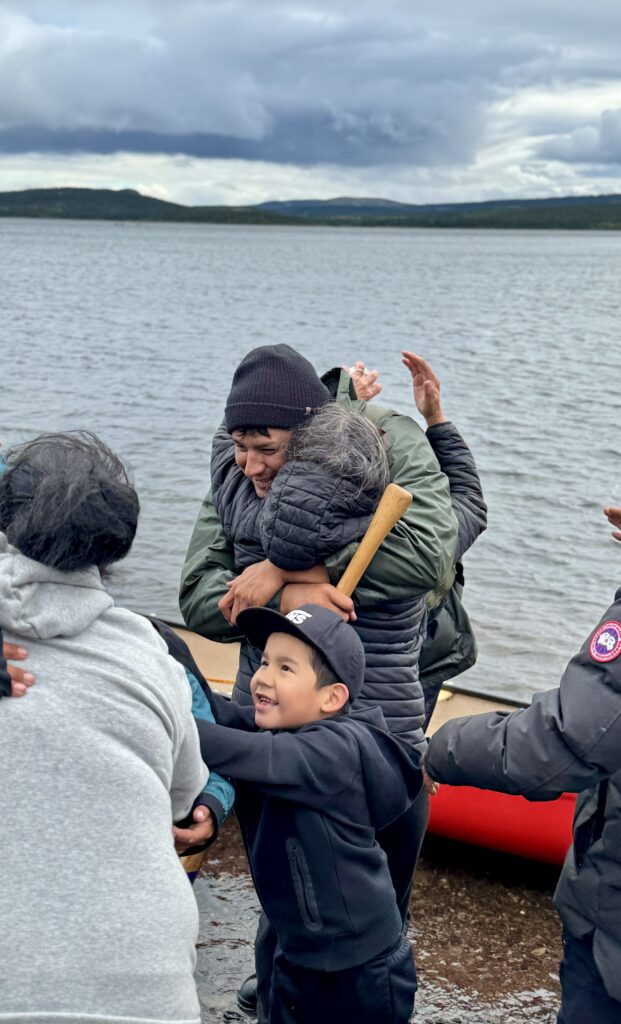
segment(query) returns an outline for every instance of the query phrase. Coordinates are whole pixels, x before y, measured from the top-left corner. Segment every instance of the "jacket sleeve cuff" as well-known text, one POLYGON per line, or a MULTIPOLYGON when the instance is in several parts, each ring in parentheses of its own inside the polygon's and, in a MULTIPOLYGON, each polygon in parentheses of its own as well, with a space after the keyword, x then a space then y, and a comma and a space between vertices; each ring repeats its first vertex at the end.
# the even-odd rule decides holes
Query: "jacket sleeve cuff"
POLYGON ((198 796, 194 802, 193 809, 198 806, 205 806, 211 811, 215 822, 214 834, 202 848, 206 848, 212 844, 217 838, 222 825, 226 817, 225 809, 218 799, 213 794, 203 792, 198 796))
POLYGON ((12 694, 12 686, 10 677, 7 669, 5 660, 2 657, 0 652, 0 698, 5 697, 10 697, 12 694))
POLYGON ((432 438, 434 435, 438 436, 442 434, 448 433, 454 430, 454 426, 450 420, 445 420, 444 422, 432 425, 426 428, 426 434, 428 438, 432 438))
POLYGON ((427 775, 432 781, 440 783, 443 781, 441 776, 436 773, 430 763, 428 759, 425 759, 423 766, 424 770, 427 775))

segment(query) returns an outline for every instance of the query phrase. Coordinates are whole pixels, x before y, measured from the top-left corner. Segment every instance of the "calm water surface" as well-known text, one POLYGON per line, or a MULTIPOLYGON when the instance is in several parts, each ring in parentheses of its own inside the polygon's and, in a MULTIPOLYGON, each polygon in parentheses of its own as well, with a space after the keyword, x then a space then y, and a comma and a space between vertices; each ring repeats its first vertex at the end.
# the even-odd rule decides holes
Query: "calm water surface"
POLYGON ((133 553, 115 574, 112 586, 119 600, 136 609, 178 619, 176 597, 179 574, 194 521, 208 485, 210 443, 236 363, 250 347, 285 340, 305 353, 320 371, 361 358, 382 371, 384 403, 411 413, 411 388, 398 354, 406 346, 425 354, 442 378, 446 410, 474 449, 489 506, 490 528, 467 557, 467 601, 480 642, 479 664, 462 679, 470 686, 521 697, 556 684, 563 666, 621 582, 621 547, 616 550, 599 510, 606 501, 621 504, 619 441, 621 402, 617 356, 621 273, 621 235, 610 234, 243 227, 0 220, 0 296, 2 301, 0 439, 8 445, 49 429, 88 428, 98 432, 129 463, 143 503, 141 526, 133 553))

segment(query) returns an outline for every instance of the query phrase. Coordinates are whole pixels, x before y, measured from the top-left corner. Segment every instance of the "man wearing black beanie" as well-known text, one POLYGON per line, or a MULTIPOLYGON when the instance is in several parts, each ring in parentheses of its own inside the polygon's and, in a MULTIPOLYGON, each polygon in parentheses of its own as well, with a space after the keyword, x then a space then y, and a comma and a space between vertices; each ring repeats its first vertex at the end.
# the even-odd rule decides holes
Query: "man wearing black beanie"
POLYGON ((225 411, 226 428, 229 434, 249 425, 258 425, 290 430, 331 400, 331 395, 308 360, 285 343, 255 348, 243 358, 235 372, 225 411))
MULTIPOLYGON (((286 459, 287 444, 293 429, 333 400, 371 420, 385 440, 391 480, 409 490, 415 496, 411 507, 385 540, 355 592, 357 631, 365 643, 364 631, 370 623, 385 633, 379 649, 367 655, 366 700, 383 705, 375 684, 388 697, 386 681, 399 692, 390 709, 393 730, 405 741, 422 741, 422 692, 416 674, 400 685, 403 648, 397 636, 405 605, 417 620, 407 637, 408 662, 417 661, 426 623, 425 593, 436 590, 444 594, 452 584, 457 532, 448 482, 423 431, 410 417, 357 400, 348 372, 334 369, 320 379, 309 361, 285 344, 259 347, 246 355, 235 372, 225 411, 225 422, 215 436, 212 453, 212 490, 206 497, 191 540, 182 575, 180 605, 187 627, 218 642, 242 639, 239 669, 234 695, 239 703, 251 703, 249 683, 261 656, 235 629, 237 612, 247 604, 268 605, 286 613, 305 604, 319 604, 355 622, 354 601, 338 592, 335 585, 356 549, 352 543, 312 569, 295 573, 281 571, 264 556, 254 530, 258 508, 286 459), (237 598, 243 588, 242 604, 237 598)), ((426 803, 421 803, 400 826, 385 848, 401 912, 406 913, 412 876, 426 822, 426 803)), ((259 1022, 268 1021, 260 979, 269 973, 270 949, 267 939, 256 947, 259 982, 259 1022)), ((313 509, 312 489, 304 498, 313 509)))
POLYGON ((285 343, 255 348, 243 358, 235 372, 225 409, 225 431, 234 438, 237 464, 251 481, 259 498, 264 498, 275 475, 284 462, 284 451, 292 430, 333 399, 308 360, 285 343))

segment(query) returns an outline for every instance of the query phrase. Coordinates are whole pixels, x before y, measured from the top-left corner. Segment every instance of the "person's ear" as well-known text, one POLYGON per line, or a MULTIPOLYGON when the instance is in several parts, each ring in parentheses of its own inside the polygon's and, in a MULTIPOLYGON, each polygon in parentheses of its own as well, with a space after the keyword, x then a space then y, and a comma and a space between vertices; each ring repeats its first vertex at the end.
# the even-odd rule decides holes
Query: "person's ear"
POLYGON ((334 714, 340 710, 347 702, 349 698, 349 689, 343 684, 339 682, 322 688, 322 700, 320 710, 326 714, 334 714))

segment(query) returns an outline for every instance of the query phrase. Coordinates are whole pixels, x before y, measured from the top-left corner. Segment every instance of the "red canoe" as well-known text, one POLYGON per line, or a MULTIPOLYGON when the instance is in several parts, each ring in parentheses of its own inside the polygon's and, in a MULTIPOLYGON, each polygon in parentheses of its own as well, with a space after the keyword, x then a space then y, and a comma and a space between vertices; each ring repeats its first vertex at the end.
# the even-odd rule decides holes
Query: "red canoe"
MULTIPOLYGON (((539 861, 561 865, 570 846, 575 800, 575 794, 564 794, 554 801, 532 802, 520 797, 467 787, 455 787, 444 784, 430 801, 430 817, 428 829, 433 834, 539 861)), ((445 722, 455 718, 497 710, 510 711, 525 704, 521 702, 502 703, 495 698, 475 694, 448 684, 442 691, 428 730, 430 735, 445 722)))

